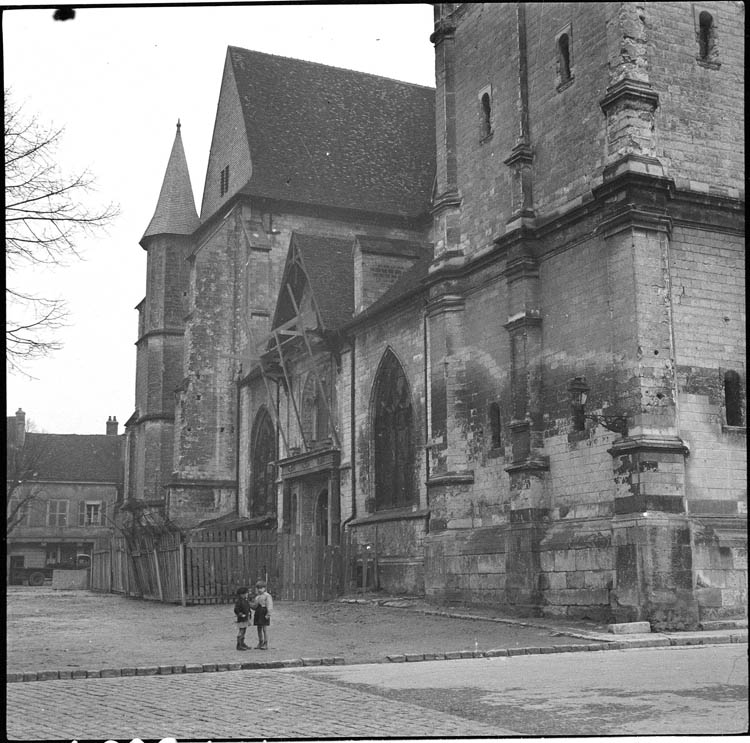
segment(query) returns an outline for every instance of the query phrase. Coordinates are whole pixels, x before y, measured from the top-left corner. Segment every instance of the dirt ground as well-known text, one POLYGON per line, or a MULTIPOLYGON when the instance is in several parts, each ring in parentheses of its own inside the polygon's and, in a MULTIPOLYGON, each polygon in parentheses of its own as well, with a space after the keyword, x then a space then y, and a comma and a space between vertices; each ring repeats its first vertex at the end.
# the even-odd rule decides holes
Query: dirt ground
MULTIPOLYGON (((344 603, 337 601, 323 603, 275 601, 268 651, 238 652, 235 647, 236 629, 232 605, 178 606, 80 590, 66 590, 13 586, 7 587, 7 672, 73 669, 96 669, 168 664, 213 663, 253 660, 278 660, 340 656, 348 663, 386 660, 386 655, 406 653, 442 653, 452 651, 587 643, 584 639, 558 635, 559 627, 526 627, 515 624, 434 616, 418 611, 427 605, 411 602, 411 608, 392 608, 370 603, 344 603)), ((248 627, 248 646, 257 642, 253 627, 248 627)))

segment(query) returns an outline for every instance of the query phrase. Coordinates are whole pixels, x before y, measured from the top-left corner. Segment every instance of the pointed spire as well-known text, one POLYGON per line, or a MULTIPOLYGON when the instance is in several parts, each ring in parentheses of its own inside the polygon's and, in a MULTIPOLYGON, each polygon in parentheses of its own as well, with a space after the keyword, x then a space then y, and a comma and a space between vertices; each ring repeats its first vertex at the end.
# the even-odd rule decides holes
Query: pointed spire
POLYGON ((196 209, 185 155, 181 137, 181 124, 178 118, 176 135, 166 170, 160 194, 154 214, 142 239, 158 234, 168 234, 185 235, 192 234, 200 223, 196 209))

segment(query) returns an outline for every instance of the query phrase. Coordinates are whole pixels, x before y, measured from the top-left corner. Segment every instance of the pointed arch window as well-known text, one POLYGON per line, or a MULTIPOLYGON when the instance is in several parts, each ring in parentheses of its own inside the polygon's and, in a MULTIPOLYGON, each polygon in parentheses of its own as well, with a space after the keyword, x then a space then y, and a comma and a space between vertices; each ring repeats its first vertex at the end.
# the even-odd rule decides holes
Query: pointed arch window
POLYGON ((373 423, 375 470, 375 510, 383 510, 411 505, 417 498, 415 483, 416 468, 414 418, 410 389, 402 367, 395 355, 389 349, 381 362, 376 380, 374 394, 374 419, 373 423))
POLYGON ((268 514, 276 514, 275 482, 276 439, 274 427, 267 409, 263 407, 258 413, 255 420, 251 436, 251 482, 248 503, 248 511, 251 516, 262 516, 268 514))

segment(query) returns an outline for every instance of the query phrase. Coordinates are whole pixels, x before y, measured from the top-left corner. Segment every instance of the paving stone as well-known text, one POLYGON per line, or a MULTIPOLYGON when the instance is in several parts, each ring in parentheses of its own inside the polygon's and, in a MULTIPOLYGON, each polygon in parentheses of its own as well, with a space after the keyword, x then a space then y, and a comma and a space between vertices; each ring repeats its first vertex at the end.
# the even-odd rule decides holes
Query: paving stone
POLYGON ((59 679, 59 671, 54 670, 45 670, 37 672, 37 680, 42 681, 48 680, 59 679))
POLYGON ((173 666, 169 665, 161 665, 163 666, 159 666, 159 674, 162 675, 169 675, 174 673, 174 671, 173 666))
POLYGON ((109 668, 107 669, 101 669, 100 673, 102 678, 107 678, 120 677, 121 675, 120 669, 109 668))
POLYGON ((123 667, 125 668, 121 668, 121 675, 124 676, 135 676, 137 673, 137 668, 133 667, 123 667))
POLYGON ((315 666, 322 665, 322 662, 320 658, 302 658, 302 666, 315 666))
POLYGON ((660 647, 669 646, 670 642, 669 638, 663 637, 658 637, 656 638, 648 638, 628 640, 625 644, 625 648, 634 647, 632 648, 647 647, 660 647))
POLYGON ((86 678, 101 678, 101 671, 97 669, 90 669, 92 670, 87 670, 86 674, 86 678))
POLYGON ((6 683, 12 683, 19 682, 23 680, 23 673, 10 673, 6 674, 6 683))
POLYGON ((493 649, 485 652, 485 657, 508 657, 508 649, 493 649))
MULTIPOLYGON (((37 673, 35 672, 24 672, 23 675, 23 681, 36 681, 37 679, 37 673)), ((85 678, 85 671, 83 671, 85 678)))
POLYGON ((202 668, 204 672, 215 672, 217 669, 217 665, 215 664, 202 664, 202 668))
POLYGON ((450 651, 452 652, 447 652, 443 655, 445 655, 445 659, 450 660, 454 659, 458 659, 462 658, 460 652, 456 651, 450 651))
POLYGON ((157 675, 159 670, 158 666, 147 666, 143 667, 137 667, 136 675, 140 676, 157 675))
POLYGON ((407 654, 406 653, 405 658, 407 662, 416 662, 424 660, 424 656, 423 654, 419 654, 413 653, 415 654, 407 654))
POLYGON ((628 623, 619 623, 606 625, 609 633, 616 634, 636 634, 651 633, 651 626, 649 622, 630 622, 628 623))
POLYGON ((185 664, 185 673, 199 673, 203 672, 203 664, 185 664))
POLYGON ((387 657, 388 661, 393 662, 405 662, 406 659, 404 655, 388 655, 387 657))

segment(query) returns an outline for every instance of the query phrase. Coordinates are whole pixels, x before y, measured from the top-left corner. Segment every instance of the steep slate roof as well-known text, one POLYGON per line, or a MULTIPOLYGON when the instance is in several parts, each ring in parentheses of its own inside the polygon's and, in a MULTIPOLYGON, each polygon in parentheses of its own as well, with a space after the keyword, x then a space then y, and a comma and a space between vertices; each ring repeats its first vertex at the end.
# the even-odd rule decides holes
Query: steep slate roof
POLYGON ((277 327, 287 319, 285 310, 288 300, 285 285, 292 280, 291 270, 296 254, 300 255, 307 279, 324 328, 328 330, 336 329, 352 318, 354 304, 354 284, 353 241, 349 238, 345 239, 310 235, 294 232, 292 237, 288 256, 273 322, 273 327, 277 327))
POLYGON ((409 216, 424 214, 428 210, 435 169, 434 89, 349 70, 231 47, 229 53, 241 102, 253 166, 252 176, 243 191, 254 195, 292 201, 409 216))
POLYGON ((28 462, 34 462, 34 468, 37 474, 36 479, 47 481, 72 482, 95 482, 110 483, 123 481, 122 437, 111 435, 91 435, 26 433, 25 456, 28 462))
POLYGON ((155 211, 142 239, 158 234, 190 235, 200 224, 196 208, 180 131, 180 125, 178 121, 175 138, 155 211))

